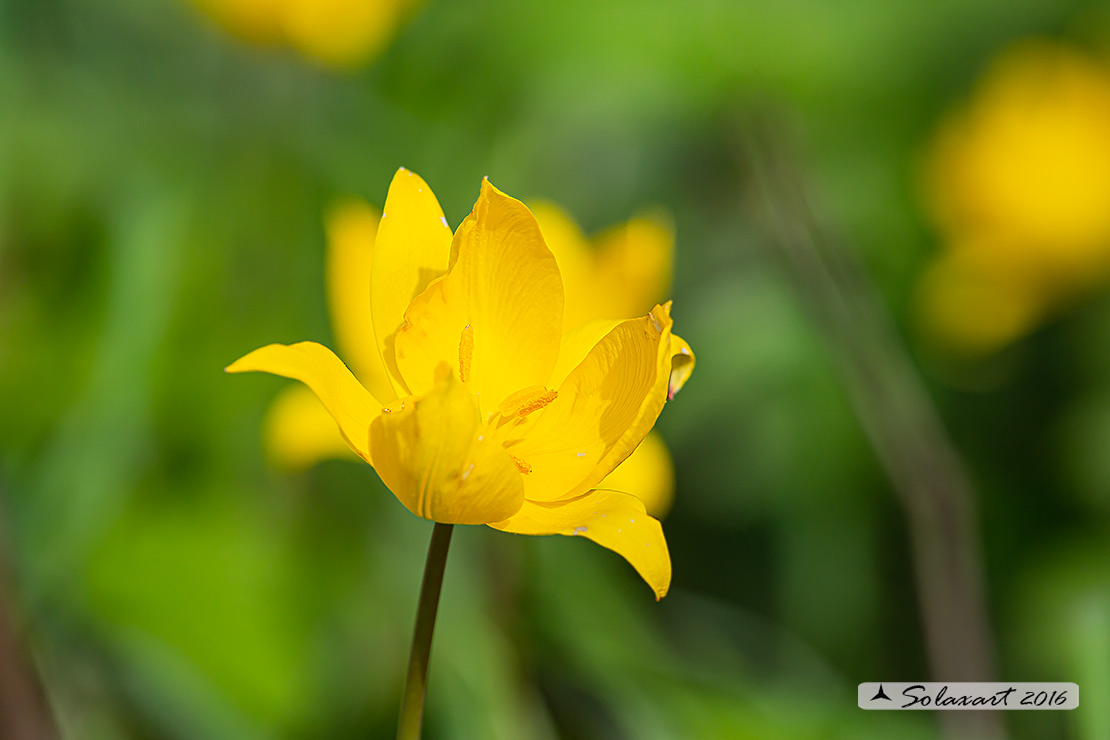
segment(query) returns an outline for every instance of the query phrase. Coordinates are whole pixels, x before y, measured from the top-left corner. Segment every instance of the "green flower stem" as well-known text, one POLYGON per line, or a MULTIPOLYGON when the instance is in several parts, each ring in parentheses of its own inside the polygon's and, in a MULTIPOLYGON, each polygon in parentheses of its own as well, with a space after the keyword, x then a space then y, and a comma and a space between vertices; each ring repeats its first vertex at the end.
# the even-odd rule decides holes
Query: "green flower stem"
POLYGON ((398 726, 397 740, 419 740, 421 732, 427 674, 432 640, 448 550, 454 525, 436 522, 434 526, 425 566, 409 663, 398 726))

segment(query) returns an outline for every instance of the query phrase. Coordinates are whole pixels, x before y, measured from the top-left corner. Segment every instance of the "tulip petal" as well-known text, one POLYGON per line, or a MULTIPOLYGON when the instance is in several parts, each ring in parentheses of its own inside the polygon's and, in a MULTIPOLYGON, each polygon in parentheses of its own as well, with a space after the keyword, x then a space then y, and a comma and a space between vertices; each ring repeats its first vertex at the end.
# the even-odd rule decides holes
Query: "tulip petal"
POLYGON ((419 176, 401 167, 391 182, 375 242, 370 286, 373 326, 377 344, 398 396, 412 394, 397 370, 393 353, 394 336, 403 323, 405 311, 414 298, 422 293, 430 283, 447 270, 452 236, 439 204, 431 190, 419 176))
POLYGON ((672 367, 671 346, 670 342, 672 322, 670 315, 671 302, 657 306, 648 317, 652 326, 660 335, 655 361, 654 383, 644 397, 635 418, 618 441, 611 447, 592 475, 580 485, 587 488, 595 486, 633 452, 653 427, 667 400, 672 367))
POLYGON ((522 203, 504 194, 485 180, 477 204, 458 229, 452 248, 458 255, 448 274, 428 287, 409 307, 402 327, 395 336, 396 365, 413 395, 420 395, 433 385, 438 366, 445 361, 454 371, 465 370, 463 380, 478 397, 483 412, 489 415, 506 396, 525 387, 546 385, 558 356, 563 307, 562 285, 556 261, 545 245, 534 218, 522 203))
POLYGON ((673 259, 674 231, 669 219, 659 211, 638 216, 621 225, 612 228, 597 237, 595 268, 591 276, 594 283, 594 316, 602 318, 616 318, 637 315, 669 292, 673 259))
POLYGON ((695 364, 695 357, 689 344, 678 335, 671 334, 671 368, 668 387, 668 400, 673 399, 675 395, 681 389, 692 374, 695 364))
POLYGON ((665 596, 669 588, 672 573, 670 557, 660 522, 646 513, 643 503, 634 496, 611 491, 594 490, 573 499, 550 503, 540 503, 526 500, 518 513, 506 520, 490 524, 493 528, 512 533, 534 535, 560 534, 570 536, 583 536, 617 553, 627 560, 654 591, 657 600, 665 596))
POLYGON ((518 511, 523 501, 521 476, 511 458, 497 442, 483 435, 477 407, 471 395, 445 366, 436 386, 422 398, 394 403, 395 410, 382 414, 371 424, 370 443, 379 476, 404 505, 417 516, 443 523, 460 524, 481 524, 504 519, 518 511))
POLYGON ((228 372, 265 372, 299 380, 309 387, 321 401, 338 425, 344 440, 350 448, 367 462, 372 464, 368 440, 368 432, 371 423, 381 412, 382 406, 359 382, 342 362, 328 348, 313 342, 302 342, 291 345, 271 344, 249 353, 224 369, 228 372))
POLYGON ((643 502, 647 511, 654 517, 662 519, 669 510, 673 501, 675 480, 674 465, 666 445, 657 433, 652 432, 645 437, 639 446, 600 483, 601 488, 632 494, 643 502))
POLYGON ((604 336, 558 388, 558 395, 546 408, 527 419, 498 426, 498 435, 510 453, 526 462, 531 470, 524 478, 526 498, 537 501, 550 501, 575 497, 594 487, 634 450, 654 423, 665 402, 670 368, 670 319, 667 307, 657 307, 650 315, 622 322, 604 336))
POLYGON ((370 295, 372 267, 375 241, 381 216, 373 207, 359 199, 351 199, 335 205, 327 215, 326 224, 328 246, 326 272, 329 309, 339 350, 348 361, 356 376, 378 400, 387 403, 396 398, 374 336, 370 295))
MULTIPOLYGON (((593 278, 595 268, 593 252, 577 224, 566 211, 551 203, 537 202, 528 205, 535 217, 548 247, 556 258, 565 293, 563 331, 569 331, 600 315, 595 308, 598 298, 595 282, 593 278)), ((641 311, 637 310, 626 315, 634 315, 641 311)), ((621 286, 607 286, 617 289, 621 286)))
POLYGON ((313 393, 304 385, 288 385, 280 391, 271 403, 264 424, 264 440, 267 456, 272 464, 288 472, 303 470, 325 459, 344 458, 354 459, 335 422, 326 409, 313 393))

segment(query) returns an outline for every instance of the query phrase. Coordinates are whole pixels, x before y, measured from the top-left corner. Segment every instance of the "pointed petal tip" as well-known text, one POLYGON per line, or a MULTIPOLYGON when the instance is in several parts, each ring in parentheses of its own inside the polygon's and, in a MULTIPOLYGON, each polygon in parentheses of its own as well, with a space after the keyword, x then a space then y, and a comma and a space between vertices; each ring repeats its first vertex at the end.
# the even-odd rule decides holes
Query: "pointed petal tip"
POLYGON ((649 314, 665 317, 670 320, 671 316, 671 312, 673 305, 673 300, 669 300, 663 303, 657 304, 649 314))
POLYGON ((257 353, 273 345, 268 345, 253 351, 239 358, 222 369, 226 373, 234 374, 254 371, 253 365, 248 365, 249 359, 257 353))
POLYGON ((228 372, 264 372, 301 381, 317 396, 339 427, 339 431, 349 447, 367 462, 372 464, 368 444, 368 431, 373 420, 380 415, 382 405, 360 383, 341 360, 324 346, 313 342, 300 342, 292 345, 270 344, 249 353, 226 368, 228 372))
POLYGON ((595 489, 579 497, 546 504, 525 500, 520 511, 510 519, 489 525, 503 531, 532 535, 560 534, 566 536, 582 536, 620 555, 631 565, 651 590, 658 602, 668 593, 672 577, 671 560, 661 525, 657 519, 647 514, 643 502, 631 495, 605 489, 595 489))
POLYGON ((502 191, 490 181, 489 176, 483 176, 480 191, 480 197, 484 199, 488 199, 492 196, 498 196, 513 201, 519 200, 502 191))
POLYGON ((407 186, 414 186, 419 189, 428 187, 426 183, 421 176, 412 170, 402 166, 398 168, 393 177, 390 184, 390 189, 403 183, 407 186))
POLYGON ((673 320, 670 315, 671 302, 669 301, 664 304, 658 305, 647 315, 656 331, 660 334, 669 329, 673 326, 673 320))

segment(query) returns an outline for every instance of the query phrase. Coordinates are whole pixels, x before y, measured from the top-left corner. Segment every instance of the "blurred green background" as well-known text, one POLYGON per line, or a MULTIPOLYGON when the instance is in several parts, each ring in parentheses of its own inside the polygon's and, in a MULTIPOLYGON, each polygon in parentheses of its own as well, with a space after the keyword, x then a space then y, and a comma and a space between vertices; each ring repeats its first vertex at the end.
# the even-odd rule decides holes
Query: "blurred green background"
POLYGON ((909 350, 975 483, 991 625, 1002 680, 1079 682, 1083 692, 1079 711, 1013 713, 1006 719, 1013 738, 1110 738, 1110 294, 1094 290, 1036 331, 985 358, 952 358, 921 341, 912 310, 916 281, 941 244, 921 198, 921 162, 941 118, 968 98, 983 67, 1014 39, 1049 35, 1102 53, 1110 49, 1110 15, 1103 4, 1054 0, 635 2, 426 2, 367 64, 337 71, 284 48, 243 44, 188 4, 166 0, 0 0, 0 530, 8 611, 66 739, 391 737, 430 526, 406 512, 366 466, 334 460, 292 477, 267 467, 259 438, 265 408, 284 381, 224 376, 225 364, 268 341, 331 340, 324 293, 324 212, 336 198, 354 193, 380 206, 398 165, 423 175, 454 225, 470 210, 484 174, 510 195, 559 202, 592 233, 656 204, 675 216, 675 328, 698 352, 698 370, 658 424, 675 456, 678 494, 664 525, 675 567, 671 594, 659 603, 619 557, 573 538, 520 538, 470 526, 456 531, 433 654, 426 737, 447 739, 938 738, 934 714, 861 712, 853 699, 859 681, 929 678, 904 515, 855 413, 829 349, 752 205, 759 181, 745 154, 769 126, 790 150, 822 216, 860 262, 909 350))

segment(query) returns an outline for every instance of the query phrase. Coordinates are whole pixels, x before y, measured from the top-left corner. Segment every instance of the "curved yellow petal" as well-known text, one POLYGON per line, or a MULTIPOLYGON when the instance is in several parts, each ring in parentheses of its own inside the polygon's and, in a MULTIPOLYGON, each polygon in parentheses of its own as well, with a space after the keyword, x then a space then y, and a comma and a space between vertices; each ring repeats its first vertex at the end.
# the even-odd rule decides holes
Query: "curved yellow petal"
POLYGON ((518 513, 504 521, 489 524, 499 530, 520 534, 537 535, 559 534, 585 537, 617 553, 627 560, 654 591, 657 600, 665 596, 669 588, 672 573, 670 557, 660 523, 646 513, 642 502, 634 496, 611 491, 593 490, 574 499, 551 503, 539 503, 526 500, 518 513))
POLYGON ((665 401, 670 367, 670 320, 667 307, 657 307, 650 315, 622 322, 601 339, 558 388, 558 395, 546 408, 523 420, 500 426, 497 434, 511 454, 525 462, 530 470, 524 477, 526 498, 540 502, 574 497, 594 487, 635 449, 654 423, 665 401))
POLYGON ((673 461, 665 444, 657 433, 653 432, 647 435, 639 446, 600 483, 599 487, 631 494, 640 499, 652 516, 662 519, 673 504, 675 478, 673 461))
POLYGON ((381 216, 374 208, 361 199, 352 198, 335 205, 326 216, 327 242, 328 246, 326 272, 328 304, 338 347, 358 378, 378 400, 388 403, 396 398, 383 364, 374 336, 370 294, 371 274, 375 241, 381 216))
POLYGON ((370 443, 379 476, 404 505, 417 516, 443 523, 460 524, 481 524, 504 519, 518 511, 523 501, 521 475, 510 457, 499 444, 483 435, 477 407, 471 395, 445 367, 437 384, 425 397, 396 402, 394 411, 381 414, 371 425, 370 443))
POLYGON ((490 414, 507 395, 526 387, 546 384, 558 357, 563 307, 563 289, 556 261, 544 242, 535 220, 523 203, 502 193, 484 179, 480 196, 470 215, 459 226, 452 249, 458 256, 447 275, 430 285, 410 306, 394 342, 397 367, 411 393, 419 395, 432 386, 439 364, 446 362, 478 397, 483 412, 490 414))
POLYGON ((411 302, 426 289, 429 284, 447 270, 452 236, 439 204, 429 187, 419 176, 401 167, 392 180, 387 196, 374 247, 370 287, 373 328, 379 350, 398 396, 407 395, 415 392, 408 388, 397 371, 393 351, 394 336, 403 323, 405 312, 411 302))
POLYGON ((340 458, 355 458, 339 431, 335 421, 312 392, 302 385, 289 385, 281 390, 270 405, 263 427, 264 443, 268 459, 276 467, 292 472, 303 470, 325 459, 340 458))
POLYGON ((671 368, 668 391, 668 399, 673 399, 675 395, 681 389, 692 374, 696 361, 695 356, 689 344, 679 336, 671 334, 671 368))
POLYGON ((626 223, 610 229, 596 238, 595 297, 597 314, 589 318, 620 318, 641 314, 667 293, 670 287, 674 242, 674 227, 661 211, 635 217, 626 223))
POLYGON ((368 440, 369 425, 381 412, 382 406, 359 382, 339 359, 327 348, 313 342, 303 342, 293 345, 271 344, 249 353, 224 369, 228 372, 266 372, 298 380, 308 386, 320 400, 338 425, 343 438, 349 447, 365 461, 372 464, 368 440))
POLYGON ((670 315, 671 301, 654 308, 648 317, 652 327, 660 336, 655 357, 654 383, 644 397, 634 420, 617 442, 612 446, 595 471, 583 484, 587 487, 595 486, 633 452, 653 427, 667 400, 672 364, 670 343, 672 322, 670 315))
MULTIPOLYGON (((622 322, 620 320, 598 319, 586 323, 566 333, 561 340, 560 354, 549 383, 553 387, 558 387, 573 369, 577 367, 595 345, 614 328, 622 322)), ((695 356, 689 344, 679 336, 672 334, 670 339, 671 355, 671 369, 668 393, 669 398, 673 398, 693 373, 695 362, 695 356)))

